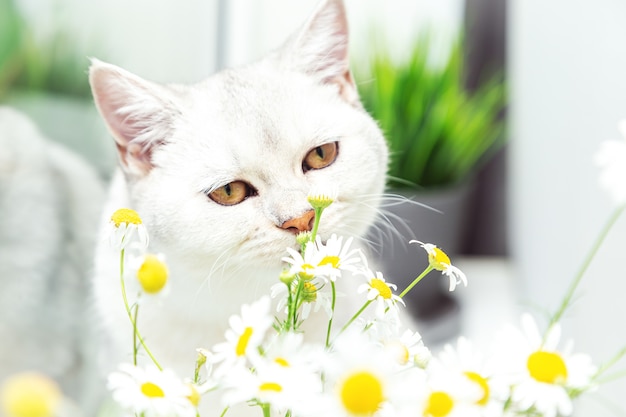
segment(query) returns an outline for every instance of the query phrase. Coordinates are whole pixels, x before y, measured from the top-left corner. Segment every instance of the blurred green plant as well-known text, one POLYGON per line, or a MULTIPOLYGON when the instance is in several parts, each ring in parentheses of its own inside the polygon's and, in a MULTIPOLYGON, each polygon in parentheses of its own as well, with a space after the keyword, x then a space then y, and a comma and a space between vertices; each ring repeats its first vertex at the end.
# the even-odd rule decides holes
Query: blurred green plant
POLYGON ((463 53, 461 40, 455 43, 446 61, 439 66, 432 63, 433 45, 427 36, 423 36, 415 43, 409 58, 405 62, 395 63, 383 47, 377 49, 368 65, 354 66, 359 92, 364 106, 378 122, 386 137, 391 151, 391 160, 389 170, 390 186, 401 187, 433 188, 451 186, 462 182, 478 169, 504 142, 504 124, 502 113, 506 103, 506 87, 501 73, 483 82, 475 91, 470 92, 464 87, 463 72, 463 53))
POLYGON ((62 31, 58 31, 46 41, 36 42, 34 36, 13 0, 0 0, 0 101, 4 101, 13 91, 26 92, 46 92, 84 98, 90 98, 90 91, 86 74, 88 60, 84 57, 77 55, 70 36, 62 31))

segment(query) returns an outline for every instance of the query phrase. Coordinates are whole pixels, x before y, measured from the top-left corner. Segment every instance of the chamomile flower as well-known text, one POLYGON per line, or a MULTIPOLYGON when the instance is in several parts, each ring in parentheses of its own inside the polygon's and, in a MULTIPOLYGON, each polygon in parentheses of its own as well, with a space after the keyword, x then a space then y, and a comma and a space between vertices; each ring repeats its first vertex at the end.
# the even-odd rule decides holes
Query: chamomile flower
POLYGON ((363 260, 361 251, 358 249, 349 249, 354 238, 349 238, 343 244, 343 237, 339 237, 333 233, 324 245, 318 236, 316 243, 317 248, 320 254, 320 258, 317 265, 323 276, 328 276, 331 281, 334 281, 342 275, 342 271, 354 272, 356 270, 355 265, 363 260))
POLYGON ((326 281, 334 281, 341 276, 343 271, 355 272, 355 264, 362 260, 361 250, 357 249, 349 249, 353 240, 354 239, 350 238, 343 242, 343 238, 333 234, 324 244, 319 237, 313 242, 309 242, 306 246, 303 254, 290 248, 287 248, 288 253, 292 256, 281 259, 285 262, 291 265, 289 272, 292 274, 298 274, 305 279, 311 279, 318 276, 326 281))
POLYGON ((318 265, 324 256, 320 251, 314 242, 309 242, 306 246, 303 254, 291 248, 287 248, 287 252, 292 256, 282 258, 283 261, 291 265, 289 271, 292 274, 298 274, 303 279, 310 280, 325 272, 319 269, 318 265))
POLYGON ((0 387, 0 414, 9 417, 52 417, 57 416, 59 411, 62 407, 63 397, 61 390, 57 383, 48 377, 42 374, 34 372, 25 372, 13 375, 6 379, 0 387))
POLYGON ((191 417, 196 417, 196 408, 194 404, 194 390, 182 381, 172 372, 168 370, 160 370, 152 365, 147 365, 146 369, 128 364, 121 364, 118 371, 110 374, 108 378, 108 387, 112 392, 114 400, 123 408, 138 415, 142 415, 146 417, 168 417, 172 416, 191 417))
POLYGON ((253 370, 242 368, 236 369, 227 376, 224 383, 226 390, 224 397, 225 406, 230 406, 245 402, 254 401, 261 404, 268 404, 277 411, 279 415, 284 415, 287 410, 291 410, 296 415, 302 415, 315 407, 315 397, 322 392, 322 384, 320 375, 314 372, 313 367, 309 366, 302 366, 302 361, 298 360, 296 352, 289 352, 289 354, 276 357, 260 357, 255 361, 253 370))
POLYGON ((614 202, 620 205, 626 203, 626 120, 622 120, 619 124, 619 130, 622 136, 622 140, 608 140, 602 143, 600 148, 596 154, 594 159, 596 164, 602 169, 599 178, 600 185, 607 190, 614 202))
POLYGON ((425 243, 416 240, 412 240, 408 243, 417 243, 427 252, 430 266, 434 269, 440 271, 450 279, 449 291, 454 291, 457 285, 463 283, 467 287, 467 279, 464 273, 459 269, 451 264, 449 257, 439 248, 435 244, 425 243))
POLYGON ((450 372, 439 371, 437 372, 431 372, 428 381, 428 389, 417 394, 422 405, 420 415, 424 417, 477 417, 481 414, 476 414, 476 410, 474 406, 475 399, 480 397, 481 390, 465 376, 450 372))
POLYGON ((409 329, 405 329, 403 333, 398 336, 380 339, 384 349, 395 358, 397 362, 401 367, 416 366, 423 369, 428 365, 432 356, 431 352, 424 344, 420 334, 409 329))
POLYGON ((250 305, 243 305, 241 311, 241 315, 232 315, 229 320, 230 327, 225 334, 226 341, 215 345, 213 349, 213 355, 209 358, 213 364, 220 364, 215 370, 215 375, 219 377, 227 373, 232 369, 245 364, 247 360, 253 358, 258 355, 258 348, 263 341, 267 330, 272 326, 273 319, 270 313, 270 301, 269 297, 264 297, 250 305))
POLYGON ((588 354, 572 353, 572 344, 567 344, 563 350, 558 349, 561 329, 558 324, 553 325, 543 338, 532 316, 526 314, 522 318, 522 331, 511 327, 503 335, 498 351, 507 353, 501 359, 500 367, 507 370, 509 384, 513 387, 511 397, 519 411, 534 410, 546 417, 565 416, 572 414, 573 406, 569 393, 572 389, 581 392, 592 388, 592 378, 596 371, 588 354))
POLYGON ((500 416, 509 393, 509 386, 493 378, 495 371, 491 363, 484 359, 480 352, 475 349, 470 341, 461 336, 457 341, 456 345, 446 344, 438 356, 433 366, 443 368, 447 372, 452 372, 465 377, 479 389, 477 397, 468 405, 471 415, 489 417, 500 416))
POLYGON ((381 272, 377 272, 374 274, 371 270, 367 269, 358 273, 364 275, 368 278, 367 283, 363 284, 357 288, 357 292, 360 293, 367 292, 367 300, 377 300, 376 313, 377 318, 383 317, 388 310, 397 314, 398 304, 405 305, 403 300, 392 292, 398 288, 395 284, 387 283, 381 272))
POLYGON ((339 336, 333 344, 333 350, 329 355, 324 365, 324 373, 326 380, 329 394, 326 398, 326 412, 322 415, 350 416, 394 415, 393 410, 404 407, 405 403, 413 401, 417 387, 412 384, 407 383, 411 374, 410 370, 399 374, 395 359, 384 350, 380 345, 371 343, 363 333, 354 331, 346 331, 339 336))
POLYGON ((149 240, 147 231, 140 217, 136 211, 126 208, 121 208, 113 213, 108 224, 108 234, 110 243, 113 248, 120 250, 124 249, 130 242, 137 238, 144 248, 148 246, 149 240))

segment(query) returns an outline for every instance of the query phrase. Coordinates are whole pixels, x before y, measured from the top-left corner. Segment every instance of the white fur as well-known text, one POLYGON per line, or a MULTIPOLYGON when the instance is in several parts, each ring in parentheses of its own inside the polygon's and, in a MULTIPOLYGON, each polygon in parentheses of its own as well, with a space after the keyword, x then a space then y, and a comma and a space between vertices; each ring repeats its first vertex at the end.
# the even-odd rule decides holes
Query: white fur
MULTIPOLYGON (((183 376, 192 373, 196 347, 210 347, 223 339, 229 316, 238 312, 241 305, 268 293, 270 285, 276 282, 286 247, 297 247, 294 235, 279 226, 310 209, 305 197, 312 188, 333 186, 338 192, 337 200, 324 214, 320 233, 325 239, 332 233, 361 237, 374 220, 384 186, 388 151, 378 126, 359 105, 347 64, 347 31, 342 1, 332 0, 324 2, 305 26, 285 46, 265 59, 245 67, 223 71, 193 86, 157 86, 110 64, 94 61, 89 73, 96 102, 118 145, 122 170, 115 176, 103 221, 118 208, 131 207, 140 214, 150 234, 150 251, 164 254, 170 269, 171 293, 158 307, 150 305, 140 309, 139 327, 158 358, 183 376), (259 194, 233 206, 221 206, 208 198, 206 192, 238 179, 253 185, 259 194), (302 161, 307 153, 319 145, 339 141, 338 159, 327 168, 302 172, 302 161)), ((119 361, 129 360, 132 330, 121 303, 118 275, 118 255, 103 242, 98 249, 94 286, 105 350, 101 358, 105 372, 114 369, 119 361)), ((362 302, 349 298, 341 301, 338 321, 354 313, 362 302)), ((318 316, 310 325, 325 332, 325 317, 318 316)))
POLYGON ((61 383, 64 393, 87 408, 94 401, 89 390, 89 366, 92 353, 89 313, 89 282, 98 217, 104 197, 104 189, 92 168, 76 155, 43 137, 27 117, 10 108, 0 107, 0 212, 2 216, 0 233, 0 381, 16 372, 36 370, 44 373, 61 383))

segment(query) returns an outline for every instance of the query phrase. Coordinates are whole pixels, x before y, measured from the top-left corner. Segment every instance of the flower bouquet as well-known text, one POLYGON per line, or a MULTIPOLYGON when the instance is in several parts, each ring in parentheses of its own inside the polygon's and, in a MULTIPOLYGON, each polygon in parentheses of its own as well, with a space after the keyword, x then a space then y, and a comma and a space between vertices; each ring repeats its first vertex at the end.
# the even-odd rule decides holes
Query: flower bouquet
MULTIPOLYGON (((153 355, 137 324, 140 308, 152 308, 140 300, 165 293, 168 288, 168 267, 162 256, 141 251, 147 247, 148 235, 139 215, 131 209, 120 209, 111 216, 111 244, 120 251, 120 292, 133 334, 132 363, 123 364, 107 378, 114 401, 130 415, 198 417, 208 408, 225 417, 243 406, 247 415, 291 417, 323 416, 420 416, 426 417, 485 416, 570 416, 574 410, 574 400, 593 390, 608 377, 607 371, 626 351, 622 350, 604 365, 596 366, 588 355, 574 351, 570 342, 562 343, 560 320, 572 301, 576 289, 594 255, 623 208, 626 197, 626 177, 624 169, 626 142, 607 143, 597 157, 605 168, 601 180, 621 204, 601 234, 547 326, 540 328, 531 314, 523 314, 520 325, 507 327, 495 338, 492 352, 480 351, 464 336, 432 355, 404 312, 404 296, 431 272, 439 272, 448 279, 450 292, 469 281, 438 246, 414 240, 409 243, 428 257, 428 267, 401 291, 379 271, 371 270, 362 251, 351 248, 352 240, 333 235, 325 242, 316 234, 324 211, 333 201, 333 196, 313 191, 308 199, 316 214, 312 231, 297 236, 302 250, 287 249, 284 269, 267 295, 241 309, 240 313, 231 317, 223 341, 213 346, 198 346, 193 374, 187 379, 173 373, 153 355), (341 298, 335 285, 338 280, 351 280, 354 293, 362 295, 362 305, 347 322, 335 322, 333 313, 341 298), (311 314, 326 314, 328 318, 323 340, 307 339, 306 321, 311 314), (127 250, 140 248, 138 256, 127 258, 127 250), (136 302, 129 302, 128 291, 139 293, 136 302), (132 270, 133 280, 129 283, 127 269, 132 270)), ((66 414, 57 386, 37 375, 25 374, 7 382, 1 393, 0 402, 11 417, 39 417, 66 414)))

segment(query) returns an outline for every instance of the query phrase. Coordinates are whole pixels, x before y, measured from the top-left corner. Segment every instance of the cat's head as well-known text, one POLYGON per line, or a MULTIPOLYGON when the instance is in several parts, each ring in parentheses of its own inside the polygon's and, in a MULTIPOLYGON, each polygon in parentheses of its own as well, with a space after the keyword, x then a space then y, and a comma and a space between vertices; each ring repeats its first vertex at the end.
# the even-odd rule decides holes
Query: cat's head
POLYGON ((348 31, 343 3, 339 0, 327 0, 322 3, 300 31, 293 36, 279 49, 260 61, 244 67, 222 71, 195 85, 160 85, 142 79, 115 66, 94 60, 90 70, 90 81, 97 106, 114 138, 131 196, 132 207, 140 213, 158 249, 186 253, 194 257, 234 259, 255 264, 277 264, 288 246, 295 247, 295 231, 309 228, 312 219, 306 196, 312 188, 336 190, 337 200, 324 212, 320 233, 323 239, 333 233, 344 235, 363 235, 376 216, 385 181, 388 154, 384 139, 377 125, 361 106, 348 63, 348 31))

